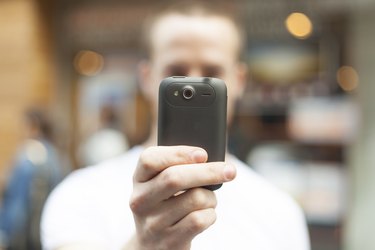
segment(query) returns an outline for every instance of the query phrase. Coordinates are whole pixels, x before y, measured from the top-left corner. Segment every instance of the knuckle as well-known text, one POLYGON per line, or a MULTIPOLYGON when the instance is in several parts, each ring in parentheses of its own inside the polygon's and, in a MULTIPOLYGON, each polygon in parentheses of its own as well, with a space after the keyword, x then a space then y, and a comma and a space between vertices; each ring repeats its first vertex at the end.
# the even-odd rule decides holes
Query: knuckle
POLYGON ((144 212, 145 196, 146 195, 136 194, 133 193, 129 201, 129 205, 131 210, 134 214, 139 215, 143 213, 144 212))
POLYGON ((179 175, 170 169, 167 169, 163 171, 162 176, 163 174, 162 180, 167 189, 178 190, 181 184, 181 179, 180 181, 179 175))
POLYGON ((198 189, 194 189, 192 192, 192 197, 191 202, 194 207, 204 208, 207 204, 209 200, 209 198, 203 191, 203 190, 198 189))
POLYGON ((181 145, 179 146, 175 146, 173 149, 173 157, 174 157, 176 162, 185 163, 193 163, 194 161, 192 157, 192 153, 195 149, 196 151, 196 147, 181 145))
POLYGON ((153 149, 151 148, 147 148, 146 150, 142 152, 138 162, 138 165, 142 167, 143 169, 148 170, 152 170, 153 168, 153 163, 154 165, 152 154, 153 149))
POLYGON ((196 212, 194 213, 192 213, 191 216, 190 230, 193 232, 198 232, 202 231, 208 226, 204 217, 199 214, 201 213, 196 212))
POLYGON ((191 216, 190 231, 193 233, 199 233, 205 230, 206 229, 216 221, 216 213, 214 209, 211 209, 207 210, 203 213, 198 211, 191 214, 191 216))
POLYGON ((180 146, 176 147, 175 155, 180 159, 184 159, 185 160, 189 159, 188 154, 188 150, 186 146, 180 146))
POLYGON ((215 193, 212 191, 207 190, 209 193, 210 191, 210 196, 211 206, 214 208, 216 208, 217 204, 217 199, 215 193))
POLYGON ((197 188, 192 190, 192 196, 191 200, 192 206, 200 209, 209 208, 215 208, 217 204, 216 196, 215 195, 212 191, 201 188, 197 188))

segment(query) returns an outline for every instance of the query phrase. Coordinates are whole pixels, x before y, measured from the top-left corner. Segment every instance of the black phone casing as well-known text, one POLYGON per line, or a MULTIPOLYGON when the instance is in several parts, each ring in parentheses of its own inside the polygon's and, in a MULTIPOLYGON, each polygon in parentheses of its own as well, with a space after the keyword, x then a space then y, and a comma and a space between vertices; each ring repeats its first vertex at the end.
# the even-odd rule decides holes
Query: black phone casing
MULTIPOLYGON (((208 162, 221 161, 225 161, 226 141, 227 115, 227 92, 225 82, 217 78, 201 77, 169 77, 162 81, 159 88, 158 129, 158 145, 170 146, 173 145, 186 145, 202 147, 208 152, 208 162), (183 97, 183 92, 185 87, 194 88, 194 93, 190 100, 183 97)), ((206 188, 213 190, 220 188, 222 184, 207 186, 206 188)))

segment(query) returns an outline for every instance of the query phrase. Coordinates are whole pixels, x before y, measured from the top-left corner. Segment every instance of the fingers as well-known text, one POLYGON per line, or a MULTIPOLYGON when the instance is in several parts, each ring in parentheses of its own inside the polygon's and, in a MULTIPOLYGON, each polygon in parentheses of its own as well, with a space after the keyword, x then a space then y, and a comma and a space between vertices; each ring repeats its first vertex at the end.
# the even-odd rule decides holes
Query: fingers
POLYGON ((156 190, 159 190, 158 196, 163 199, 167 199, 175 194, 180 191, 189 190, 187 189, 198 187, 223 183, 234 179, 236 172, 235 168, 231 165, 224 162, 209 162, 211 163, 197 164, 192 164, 178 165, 167 169, 162 172, 152 180, 148 184, 156 190))
MULTIPOLYGON (((162 249, 190 249, 190 244, 194 237, 205 230, 213 224, 216 220, 216 211, 212 208, 208 208, 202 210, 194 211, 185 216, 183 219, 176 224, 172 226, 167 228, 164 232, 162 240, 167 243, 163 246, 170 246, 162 249)), ((155 247, 155 244, 152 244, 152 247, 155 247)), ((157 241, 160 242, 160 237, 157 241)))
POLYGON ((156 240, 160 241, 160 237, 170 245, 174 245, 179 246, 184 245, 191 241, 194 237, 214 223, 216 216, 214 209, 217 204, 216 198, 214 192, 203 188, 194 188, 183 193, 177 196, 174 196, 167 200, 162 202, 161 206, 160 206, 148 214, 147 219, 143 220, 142 227, 142 231, 146 232, 146 237, 141 240, 145 242, 156 240), (177 243, 173 241, 178 240, 177 243))
POLYGON ((205 230, 210 226, 216 221, 216 213, 214 208, 207 208, 207 209, 195 211, 190 213, 179 222, 172 227, 171 228, 174 232, 178 232, 181 236, 180 238, 184 237, 185 235, 186 240, 190 241, 197 235, 205 230))
POLYGON ((158 147, 151 147, 145 150, 142 154, 139 160, 138 166, 135 172, 134 177, 135 182, 145 182, 156 176, 158 173, 171 166, 182 164, 201 163, 207 161, 207 153, 203 149, 196 147, 185 146, 181 146, 167 147, 160 146, 158 147))
POLYGON ((236 172, 234 166, 221 162, 209 162, 211 163, 177 165, 166 169, 155 177, 146 183, 142 183, 142 185, 137 185, 137 188, 133 192, 130 204, 133 212, 142 213, 147 212, 154 209, 160 202, 168 199, 180 191, 184 191, 193 188, 210 185, 213 185, 233 180, 235 178, 236 172))
POLYGON ((208 208, 202 210, 194 211, 188 214, 184 217, 177 223, 172 226, 162 229, 158 226, 155 227, 156 224, 151 225, 148 223, 143 224, 140 231, 144 232, 137 235, 138 240, 138 244, 145 247, 141 249, 190 249, 190 244, 193 238, 197 235, 202 232, 213 224, 216 220, 216 211, 212 208, 208 208), (155 247, 160 246, 162 247, 155 247))
POLYGON ((191 211, 203 210, 209 208, 215 208, 217 204, 215 193, 209 190, 202 188, 193 188, 177 196, 174 196, 164 202, 159 208, 157 212, 158 216, 154 219, 158 220, 154 222, 161 228, 173 226, 183 219, 187 214, 191 213, 191 211))

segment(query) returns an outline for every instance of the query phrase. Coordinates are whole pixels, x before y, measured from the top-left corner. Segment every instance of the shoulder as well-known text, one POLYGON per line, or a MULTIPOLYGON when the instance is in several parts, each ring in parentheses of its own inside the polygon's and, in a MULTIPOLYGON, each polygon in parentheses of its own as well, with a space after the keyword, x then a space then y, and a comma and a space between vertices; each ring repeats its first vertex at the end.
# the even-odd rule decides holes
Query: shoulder
POLYGON ((249 166, 234 157, 230 157, 229 162, 235 165, 237 170, 237 174, 236 178, 233 182, 228 184, 230 189, 236 189, 240 195, 245 195, 252 198, 257 200, 263 206, 275 206, 276 204, 284 206, 287 208, 300 210, 299 206, 291 196, 278 188, 256 172, 249 166))
POLYGON ((141 148, 137 147, 131 149, 123 155, 101 163, 97 165, 87 167, 73 172, 69 175, 53 190, 46 203, 43 213, 41 226, 42 230, 42 238, 43 244, 48 249, 53 246, 63 243, 96 239, 98 244, 108 240, 100 239, 98 230, 102 227, 101 230, 111 226, 106 221, 100 222, 104 218, 112 216, 117 217, 121 216, 120 211, 128 208, 128 197, 132 188, 132 175, 137 163, 141 148), (98 218, 93 221, 92 218, 98 218))
POLYGON ((262 231, 258 229, 263 229, 265 238, 280 245, 280 249, 309 249, 307 227, 304 215, 300 207, 293 198, 269 182, 245 164, 234 157, 230 157, 228 161, 235 165, 237 169, 237 175, 234 181, 225 184, 218 193, 218 199, 220 204, 220 199, 225 200, 222 206, 224 210, 227 209, 226 214, 232 213, 233 221, 237 220, 244 230, 251 231, 253 227, 257 228, 257 233, 262 231), (235 207, 236 213, 232 212, 235 207), (230 203, 230 207, 226 205, 230 203))
MULTIPOLYGON (((55 191, 58 192, 62 190, 74 189, 78 184, 81 188, 86 186, 92 188, 91 184, 97 183, 97 184, 101 183, 102 184, 106 183, 110 185, 113 184, 116 179, 120 177, 122 178, 131 176, 135 168, 141 151, 141 147, 136 147, 131 149, 123 155, 104 161, 96 165, 90 166, 74 171, 66 177, 62 183, 57 187, 55 191)), ((96 188, 99 185, 95 185, 96 188)))
POLYGON ((51 195, 50 199, 53 199, 57 196, 73 195, 84 192, 86 195, 97 192, 100 190, 107 191, 107 189, 113 187, 121 182, 121 183, 125 183, 132 178, 133 172, 136 166, 141 151, 141 147, 134 147, 124 154, 120 156, 100 163, 96 165, 90 166, 74 171, 65 178, 56 188, 51 195))

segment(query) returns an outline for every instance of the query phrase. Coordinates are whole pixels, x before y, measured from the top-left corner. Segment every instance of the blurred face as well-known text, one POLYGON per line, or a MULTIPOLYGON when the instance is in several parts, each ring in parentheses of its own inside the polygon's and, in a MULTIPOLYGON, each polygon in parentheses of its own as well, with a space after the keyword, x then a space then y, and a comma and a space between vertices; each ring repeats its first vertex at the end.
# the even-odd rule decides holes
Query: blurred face
POLYGON ((202 76, 219 78, 224 80, 227 85, 228 93, 228 118, 232 117, 234 104, 241 94, 244 85, 245 67, 238 62, 239 36, 235 26, 227 19, 220 17, 213 17, 187 16, 176 14, 170 14, 159 19, 152 29, 151 38, 151 59, 143 71, 144 75, 143 90, 152 105, 154 117, 156 117, 158 88, 162 79, 169 76, 202 76))

